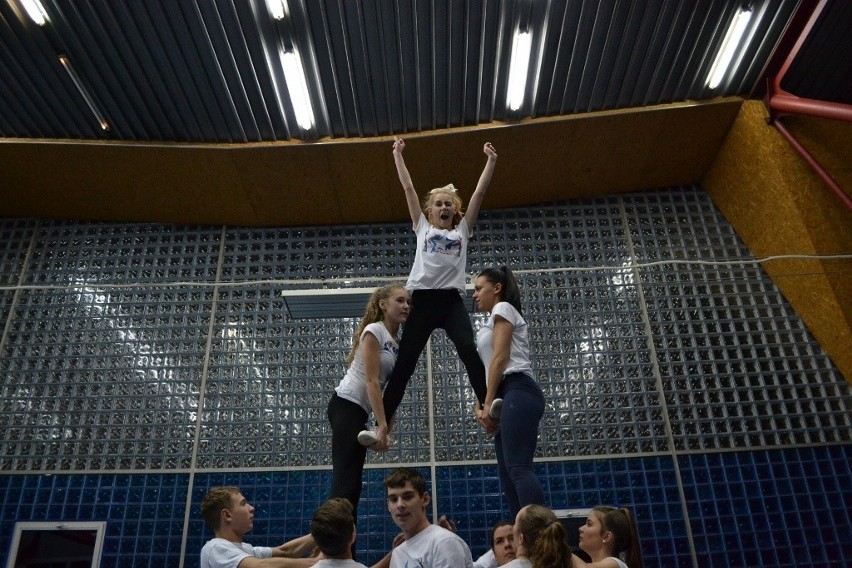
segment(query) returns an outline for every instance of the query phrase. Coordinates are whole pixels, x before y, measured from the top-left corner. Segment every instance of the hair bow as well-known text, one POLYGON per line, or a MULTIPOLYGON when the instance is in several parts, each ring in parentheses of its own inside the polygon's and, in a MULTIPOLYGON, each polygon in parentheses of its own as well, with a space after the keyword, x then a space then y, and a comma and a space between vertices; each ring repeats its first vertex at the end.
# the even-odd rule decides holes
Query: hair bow
POLYGON ((428 194, 439 193, 453 193, 453 194, 457 193, 457 190, 452 183, 451 183, 441 187, 432 189, 428 194))

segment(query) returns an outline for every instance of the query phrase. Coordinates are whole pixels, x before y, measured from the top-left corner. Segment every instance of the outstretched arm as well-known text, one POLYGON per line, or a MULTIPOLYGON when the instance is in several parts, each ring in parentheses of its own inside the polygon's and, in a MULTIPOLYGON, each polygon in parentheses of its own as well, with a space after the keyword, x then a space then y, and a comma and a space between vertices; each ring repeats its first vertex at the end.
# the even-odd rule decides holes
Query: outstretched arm
POLYGON ((318 562, 321 558, 281 558, 277 557, 262 559, 251 557, 245 557, 239 563, 237 568, 307 568, 311 567, 318 562))
POLYGON ((490 417, 490 409, 503 379, 503 375, 508 364, 514 327, 511 322, 501 316, 495 315, 492 338, 493 354, 487 370, 487 392, 482 409, 475 411, 477 420, 487 433, 495 433, 497 425, 496 420, 490 417))
POLYGON ((402 156, 402 152, 405 147, 405 142, 401 139, 395 139, 393 147, 393 155, 399 179, 403 187, 411 219, 414 226, 416 226, 422 212, 414 186, 402 156))
POLYGON ((277 547, 273 548, 273 556, 278 557, 284 557, 295 558, 304 557, 314 549, 316 545, 312 536, 310 533, 293 539, 277 547))
POLYGON ((464 219, 466 220, 469 230, 472 230, 478 216, 481 205, 491 181, 497 158, 497 153, 490 142, 486 142, 483 148, 483 152, 487 155, 487 161, 479 180, 476 188, 468 204, 464 219))
POLYGON ((492 342, 493 354, 488 368, 487 391, 486 397, 484 403, 484 410, 487 412, 496 397, 497 392, 502 382, 504 373, 508 365, 511 347, 511 341, 514 328, 511 322, 499 315, 495 315, 492 336, 492 342))

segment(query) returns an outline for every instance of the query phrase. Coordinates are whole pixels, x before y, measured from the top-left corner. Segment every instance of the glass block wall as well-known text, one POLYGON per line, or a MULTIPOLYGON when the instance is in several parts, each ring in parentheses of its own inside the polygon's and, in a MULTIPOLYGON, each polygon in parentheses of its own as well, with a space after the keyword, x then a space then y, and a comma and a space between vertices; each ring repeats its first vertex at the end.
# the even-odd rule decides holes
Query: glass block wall
MULTIPOLYGON (((0 370, 0 495, 0 562, 5 562, 15 521, 106 520, 104 567, 198 567, 198 550, 211 535, 199 518, 199 500, 211 485, 238 484, 257 508, 252 544, 273 545, 306 532, 311 512, 326 496, 330 481, 330 434, 324 408, 343 372, 355 318, 292 318, 281 290, 332 287, 370 287, 408 275, 415 240, 408 224, 260 229, 0 219, 0 370)), ((469 252, 469 272, 494 264, 509 264, 519 275, 534 354, 533 365, 549 403, 540 430, 537 469, 552 508, 586 508, 605 502, 634 509, 647 566, 842 566, 852 550, 852 395, 848 385, 700 187, 679 188, 482 213, 469 252)), ((381 480, 397 464, 420 468, 433 488, 433 513, 452 516, 476 556, 486 549, 489 526, 505 516, 491 443, 471 417, 473 395, 452 346, 440 330, 422 358, 400 409, 395 447, 384 455, 370 454, 359 516, 358 560, 369 564, 386 552, 396 531, 385 508, 381 480)), ((485 316, 472 313, 476 327, 485 316)))

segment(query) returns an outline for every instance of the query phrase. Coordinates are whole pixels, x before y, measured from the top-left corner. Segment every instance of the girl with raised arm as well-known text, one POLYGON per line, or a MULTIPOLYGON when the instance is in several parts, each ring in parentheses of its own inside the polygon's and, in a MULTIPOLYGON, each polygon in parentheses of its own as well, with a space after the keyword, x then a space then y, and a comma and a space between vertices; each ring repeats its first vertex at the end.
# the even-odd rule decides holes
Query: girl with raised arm
MULTIPOLYGON (((411 310, 402 334, 397 362, 387 382, 383 396, 385 417, 389 420, 393 417, 404 395, 406 386, 415 370, 417 362, 432 332, 437 328, 444 329, 455 347, 466 369, 469 380, 478 400, 477 408, 484 400, 486 391, 484 367, 477 353, 471 322, 464 301, 467 246, 483 200, 491 180, 498 155, 490 143, 485 143, 483 150, 487 161, 465 212, 461 200, 452 184, 431 190, 426 196, 422 208, 402 155, 405 145, 404 140, 398 139, 393 144, 393 157, 404 192, 417 242, 415 258, 406 287, 411 293, 411 310)), ((366 429, 358 438, 364 445, 371 446, 376 438, 372 431, 366 429)))

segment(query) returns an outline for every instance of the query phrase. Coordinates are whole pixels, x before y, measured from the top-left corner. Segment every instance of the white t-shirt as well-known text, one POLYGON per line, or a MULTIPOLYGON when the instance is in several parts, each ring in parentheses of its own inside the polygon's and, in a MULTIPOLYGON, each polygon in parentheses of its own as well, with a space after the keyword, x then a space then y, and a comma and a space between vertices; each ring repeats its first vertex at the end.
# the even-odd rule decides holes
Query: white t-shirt
POLYGON ((517 558, 503 565, 501 568, 533 568, 533 564, 531 562, 528 558, 517 558))
POLYGON ((485 325, 477 332, 477 349, 487 371, 493 354, 493 332, 495 316, 499 315, 513 325, 513 330, 510 347, 509 359, 504 374, 521 372, 533 377, 530 359, 530 351, 528 333, 528 325, 519 312, 509 302, 498 302, 493 308, 485 325))
POLYGON ((254 547, 247 543, 235 543, 219 537, 210 540, 202 547, 200 558, 200 568, 236 568, 243 559, 249 557, 253 557, 263 559, 271 557, 272 549, 268 547, 254 547))
POLYGON ((478 559, 474 561, 473 568, 497 568, 497 563, 496 558, 494 554, 493 549, 489 549, 478 558, 478 559))
POLYGON ((616 561, 617 564, 619 568, 627 568, 627 566, 625 562, 624 562, 620 559, 616 557, 609 557, 616 561))
POLYGON ((414 261, 406 287, 410 290, 433 289, 457 289, 462 295, 465 291, 465 272, 468 241, 471 233, 465 218, 455 228, 448 230, 440 229, 432 225, 421 212, 418 223, 414 228, 417 240, 417 247, 414 261))
POLYGON ((314 568, 369 568, 364 565, 352 559, 322 559, 314 565, 314 568))
POLYGON ((380 388, 383 387, 396 361, 398 353, 398 345, 396 340, 385 327, 382 322, 374 322, 367 325, 361 334, 359 346, 352 362, 344 377, 335 390, 338 396, 355 403, 362 407, 368 414, 372 411, 367 392, 364 366, 363 345, 364 336, 369 333, 375 337, 379 344, 380 366, 380 388))
POLYGON ((456 534, 437 525, 429 525, 428 527, 393 549, 390 568, 472 568, 472 556, 467 544, 456 534))

